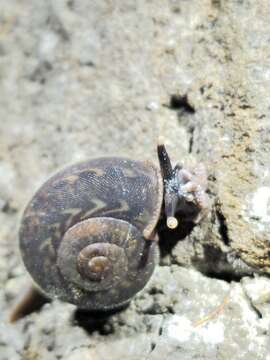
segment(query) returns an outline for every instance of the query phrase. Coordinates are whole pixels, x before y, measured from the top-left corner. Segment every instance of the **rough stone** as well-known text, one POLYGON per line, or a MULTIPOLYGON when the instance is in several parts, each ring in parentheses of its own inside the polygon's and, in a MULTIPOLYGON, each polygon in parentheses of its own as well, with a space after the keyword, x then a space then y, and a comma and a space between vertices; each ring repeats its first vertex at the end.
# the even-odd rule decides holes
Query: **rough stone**
POLYGON ((135 0, 117 1, 47 0, 0 0, 0 289, 0 360, 11 359, 124 359, 239 359, 270 360, 270 333, 269 283, 270 263, 270 175, 269 78, 269 55, 270 12, 268 1, 176 0, 135 0), (138 295, 127 309, 106 319, 80 319, 73 306, 55 301, 13 325, 7 322, 9 309, 30 281, 21 263, 17 243, 18 228, 23 209, 33 193, 49 175, 65 165, 91 157, 112 154, 129 156, 136 159, 149 158, 156 162, 155 145, 160 134, 166 139, 166 144, 173 160, 187 163, 204 162, 209 172, 209 193, 213 206, 210 216, 191 232, 181 230, 179 234, 164 233, 161 239, 161 263, 147 287, 138 295))

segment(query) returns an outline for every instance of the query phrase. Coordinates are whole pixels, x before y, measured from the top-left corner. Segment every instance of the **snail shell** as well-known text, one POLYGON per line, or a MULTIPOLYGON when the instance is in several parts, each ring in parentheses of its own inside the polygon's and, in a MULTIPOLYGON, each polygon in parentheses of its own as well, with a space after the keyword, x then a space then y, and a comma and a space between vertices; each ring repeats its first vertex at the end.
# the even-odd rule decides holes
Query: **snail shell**
POLYGON ((56 297, 74 304, 83 309, 94 310, 105 310, 122 306, 144 287, 153 272, 158 256, 156 241, 148 241, 152 237, 160 215, 163 197, 163 181, 159 170, 149 162, 134 161, 122 158, 99 158, 73 165, 59 172, 47 181, 37 192, 25 210, 20 230, 20 248, 23 261, 34 282, 47 297, 52 298, 56 297))

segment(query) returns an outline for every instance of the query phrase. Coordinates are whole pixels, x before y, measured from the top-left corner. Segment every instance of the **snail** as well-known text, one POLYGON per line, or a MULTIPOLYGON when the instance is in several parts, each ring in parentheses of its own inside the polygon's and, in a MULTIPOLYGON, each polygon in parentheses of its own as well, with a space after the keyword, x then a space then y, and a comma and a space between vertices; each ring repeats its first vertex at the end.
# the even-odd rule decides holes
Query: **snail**
POLYGON ((92 311, 105 311, 120 308, 131 301, 134 295, 144 288, 151 276, 158 261, 158 226, 160 219, 164 219, 168 228, 175 229, 183 219, 197 223, 204 217, 208 209, 208 197, 205 191, 207 186, 205 170, 201 164, 191 171, 178 164, 173 168, 164 144, 158 144, 157 149, 159 168, 149 161, 137 161, 126 158, 108 157, 94 159, 69 166, 48 179, 36 193, 24 211, 19 234, 19 243, 22 260, 34 283, 34 289, 16 306, 10 320, 15 321, 28 311, 29 304, 41 294, 50 299, 56 298, 74 304, 80 309, 92 311))

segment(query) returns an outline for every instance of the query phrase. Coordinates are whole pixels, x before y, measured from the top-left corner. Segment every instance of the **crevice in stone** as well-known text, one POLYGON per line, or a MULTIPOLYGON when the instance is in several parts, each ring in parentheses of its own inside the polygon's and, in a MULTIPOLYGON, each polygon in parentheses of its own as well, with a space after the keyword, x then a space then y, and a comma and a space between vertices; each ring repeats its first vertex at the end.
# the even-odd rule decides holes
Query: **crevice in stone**
POLYGON ((70 350, 70 354, 71 353, 79 349, 89 349, 90 347, 90 346, 86 344, 81 344, 83 345, 75 346, 70 350))
POLYGON ((163 317, 163 320, 162 320, 158 330, 158 336, 156 340, 157 341, 152 341, 151 345, 151 349, 149 354, 151 354, 155 349, 158 343, 159 336, 160 337, 161 337, 163 333, 164 319, 163 317))
POLYGON ((214 8, 220 9, 221 7, 221 0, 212 0, 211 3, 214 8))
POLYGON ((194 134, 195 128, 194 121, 195 120, 190 118, 190 115, 194 115, 196 111, 193 105, 189 102, 187 94, 182 95, 178 94, 174 94, 170 96, 169 104, 165 105, 163 106, 165 106, 172 110, 177 112, 177 117, 180 125, 182 125, 186 130, 189 137, 188 144, 188 153, 192 153, 193 149, 194 141, 194 134))
POLYGON ((18 209, 13 206, 12 205, 8 200, 6 201, 1 201, 1 198, 0 201, 0 211, 7 214, 11 215, 17 213, 18 211, 18 209))
POLYGON ((48 27, 60 37, 63 42, 67 42, 70 40, 70 36, 68 32, 65 28, 61 21, 56 15, 54 12, 53 8, 50 6, 50 14, 47 19, 46 23, 48 27))
POLYGON ((96 66, 94 62, 90 60, 86 61, 84 61, 80 60, 80 66, 90 67, 94 67, 96 66))
POLYGON ((42 61, 42 62, 38 64, 38 65, 35 69, 30 75, 29 77, 28 77, 30 81, 34 82, 38 82, 43 85, 44 84, 46 83, 48 74, 53 70, 53 65, 48 61, 42 61))
POLYGON ((247 293, 243 286, 242 285, 243 292, 248 303, 250 307, 255 313, 259 320, 260 319, 263 317, 263 316, 259 309, 254 305, 252 300, 248 294, 247 293))
POLYGON ((155 341, 154 343, 153 341, 151 344, 151 349, 150 353, 155 349, 156 345, 155 341))
POLYGON ((170 101, 168 107, 172 110, 173 110, 177 111, 182 110, 187 113, 192 114, 196 113, 195 112, 195 108, 189 103, 187 94, 184 95, 174 94, 172 96, 171 94, 170 101))
POLYGON ((149 292, 150 295, 163 294, 164 294, 163 289, 159 289, 159 288, 154 287, 150 289, 149 292))
POLYGON ((111 320, 112 316, 119 313, 127 308, 129 303, 121 308, 108 311, 89 311, 77 309, 74 316, 74 323, 82 328, 89 334, 91 334, 96 331, 103 335, 109 335, 113 333, 115 329, 111 320))
POLYGON ((229 246, 230 242, 230 240, 228 232, 228 227, 226 218, 221 210, 221 208, 219 204, 216 204, 215 207, 216 218, 217 218, 219 226, 218 230, 222 240, 225 245, 229 246))
POLYGON ((189 145, 188 152, 191 153, 192 153, 193 149, 194 137, 194 130, 195 130, 194 126, 191 126, 189 129, 190 138, 189 139, 189 145))
POLYGON ((215 279, 222 280, 229 283, 234 282, 240 282, 243 276, 243 275, 231 273, 232 272, 225 272, 227 271, 217 273, 210 271, 205 271, 207 272, 203 272, 205 276, 215 279))
POLYGON ((239 257, 236 252, 232 251, 224 252, 218 247, 213 246, 209 244, 205 244, 203 249, 204 253, 203 259, 197 259, 196 257, 192 259, 192 264, 194 268, 195 268, 207 277, 211 278, 225 281, 229 283, 234 282, 240 282, 243 277, 252 277, 254 273, 255 269, 253 269, 244 263, 239 257), (237 265, 232 263, 237 261, 239 264, 237 265))
POLYGON ((224 252, 220 247, 209 244, 204 244, 203 249, 203 257, 198 259, 195 255, 192 259, 192 266, 206 276, 210 278, 226 281, 227 283, 236 282, 240 282, 244 276, 249 276, 252 274, 246 268, 241 271, 233 270, 234 268, 228 260, 228 252, 224 252))
POLYGON ((67 7, 71 10, 73 10, 74 6, 74 0, 68 0, 66 4, 67 4, 67 7))
POLYGON ((157 315, 170 314, 172 315, 176 313, 175 312, 172 305, 168 305, 163 307, 159 305, 159 299, 153 298, 154 301, 152 305, 146 309, 140 310, 138 310, 138 313, 141 313, 145 315, 149 315, 153 316, 157 315))

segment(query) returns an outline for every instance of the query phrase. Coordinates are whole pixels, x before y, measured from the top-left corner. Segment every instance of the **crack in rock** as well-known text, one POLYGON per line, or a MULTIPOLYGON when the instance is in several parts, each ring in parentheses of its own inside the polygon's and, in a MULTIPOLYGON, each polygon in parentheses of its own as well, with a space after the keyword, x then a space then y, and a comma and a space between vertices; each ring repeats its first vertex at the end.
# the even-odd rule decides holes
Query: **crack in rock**
POLYGON ((219 202, 217 202, 215 206, 215 210, 217 221, 218 219, 219 226, 218 231, 219 229, 219 233, 223 242, 226 246, 229 246, 231 241, 230 242, 228 227, 227 220, 224 214, 221 209, 221 206, 219 202))
POLYGON ((254 312, 258 318, 258 319, 262 319, 263 317, 263 315, 261 311, 257 308, 252 299, 249 295, 247 291, 243 285, 244 284, 240 283, 243 291, 244 296, 250 307, 254 312))

